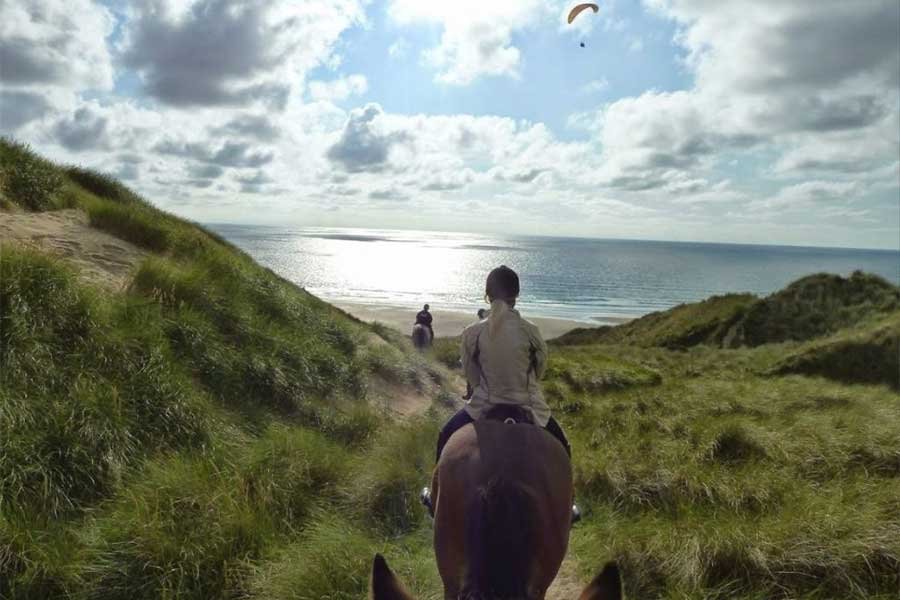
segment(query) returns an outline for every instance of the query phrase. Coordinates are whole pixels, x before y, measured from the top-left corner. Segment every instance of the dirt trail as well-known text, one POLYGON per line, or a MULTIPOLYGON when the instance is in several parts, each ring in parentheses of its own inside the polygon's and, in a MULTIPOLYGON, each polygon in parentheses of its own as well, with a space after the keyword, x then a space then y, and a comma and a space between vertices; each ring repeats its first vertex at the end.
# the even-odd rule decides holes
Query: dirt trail
POLYGON ((0 251, 8 244, 34 248, 60 258, 75 268, 79 278, 86 282, 110 290, 122 290, 127 286, 136 267, 149 254, 136 246, 102 231, 89 227, 87 214, 75 208, 57 211, 34 213, 0 212, 0 251))

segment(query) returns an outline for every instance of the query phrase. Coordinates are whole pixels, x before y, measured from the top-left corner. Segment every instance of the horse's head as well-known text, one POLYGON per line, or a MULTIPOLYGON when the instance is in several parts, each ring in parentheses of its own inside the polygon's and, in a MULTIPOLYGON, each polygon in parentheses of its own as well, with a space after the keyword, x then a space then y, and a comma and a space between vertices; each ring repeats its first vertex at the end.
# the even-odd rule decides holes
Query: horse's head
MULTIPOLYGON (((388 566, 386 561, 380 554, 376 554, 373 563, 370 585, 370 600, 414 600, 413 596, 407 592, 388 566)), ((618 600, 622 598, 620 573, 615 563, 608 563, 601 572, 583 591, 577 600, 618 600)))

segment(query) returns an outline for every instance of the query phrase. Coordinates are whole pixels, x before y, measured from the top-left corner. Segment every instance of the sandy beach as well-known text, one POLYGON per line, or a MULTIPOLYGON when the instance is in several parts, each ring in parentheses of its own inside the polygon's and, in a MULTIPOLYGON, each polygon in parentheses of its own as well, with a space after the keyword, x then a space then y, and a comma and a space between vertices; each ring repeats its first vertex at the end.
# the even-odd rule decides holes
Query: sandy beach
MULTIPOLYGON (((411 329, 417 310, 412 308, 404 307, 333 301, 331 303, 361 320, 367 322, 379 322, 406 333, 411 329)), ((465 327, 476 320, 475 310, 471 314, 458 311, 434 309, 431 311, 434 318, 433 326, 436 336, 441 337, 459 335, 465 327)), ((596 327, 605 323, 594 321, 581 321, 557 318, 531 317, 525 312, 525 318, 537 325, 545 339, 552 339, 576 328, 596 327)), ((629 320, 622 318, 610 317, 606 325, 629 320)))

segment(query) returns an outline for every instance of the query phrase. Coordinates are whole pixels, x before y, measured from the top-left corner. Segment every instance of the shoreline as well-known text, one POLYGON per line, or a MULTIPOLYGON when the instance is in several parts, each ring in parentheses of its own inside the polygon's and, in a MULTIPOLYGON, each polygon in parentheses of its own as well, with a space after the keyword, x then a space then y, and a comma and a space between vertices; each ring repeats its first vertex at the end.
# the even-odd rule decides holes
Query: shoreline
MULTIPOLYGON (((403 333, 410 333, 418 309, 397 305, 386 305, 338 300, 322 299, 366 323, 380 322, 403 333)), ((539 328, 543 337, 548 340, 562 335, 576 328, 587 328, 624 323, 632 319, 625 317, 604 317, 602 321, 596 319, 591 321, 551 317, 530 316, 526 313, 524 317, 539 328)), ((433 326, 436 337, 453 337, 461 334, 462 330, 477 319, 475 311, 470 313, 451 309, 431 309, 434 319, 433 326)))

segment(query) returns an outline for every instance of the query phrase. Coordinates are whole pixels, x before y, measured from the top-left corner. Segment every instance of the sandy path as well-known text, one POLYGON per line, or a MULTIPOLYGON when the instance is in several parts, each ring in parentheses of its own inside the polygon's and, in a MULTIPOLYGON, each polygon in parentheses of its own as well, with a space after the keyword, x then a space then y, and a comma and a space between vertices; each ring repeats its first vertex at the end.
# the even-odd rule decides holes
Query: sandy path
POLYGON ((38 213, 20 213, 0 212, 0 253, 7 244, 31 247, 60 258, 74 267, 80 279, 94 285, 98 285, 110 290, 122 290, 127 286, 136 267, 148 254, 137 246, 89 226, 87 214, 77 208, 38 213))

